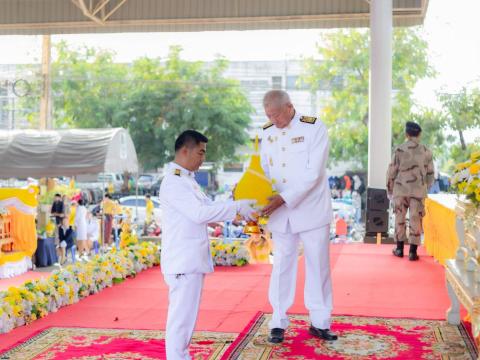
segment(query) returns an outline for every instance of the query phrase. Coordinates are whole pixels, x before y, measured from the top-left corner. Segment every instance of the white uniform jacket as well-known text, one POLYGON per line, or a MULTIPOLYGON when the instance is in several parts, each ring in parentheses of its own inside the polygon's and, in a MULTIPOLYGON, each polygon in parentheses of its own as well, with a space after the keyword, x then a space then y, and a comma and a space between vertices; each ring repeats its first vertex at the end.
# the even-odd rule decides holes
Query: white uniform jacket
POLYGON ((261 163, 266 174, 274 183, 273 187, 286 202, 270 216, 268 223, 269 231, 286 233, 289 225, 292 233, 296 233, 306 231, 328 225, 332 220, 332 213, 331 196, 326 171, 329 147, 327 127, 317 118, 301 116, 297 111, 288 127, 280 129, 271 124, 265 124, 263 133, 261 147, 261 163))
POLYGON ((234 201, 220 202, 213 202, 204 194, 194 177, 194 173, 187 170, 174 163, 170 163, 166 174, 161 184, 159 196, 162 210, 162 229, 161 262, 162 274, 209 273, 213 271, 213 264, 211 256, 209 239, 207 229, 207 224, 214 221, 233 220, 237 212, 237 206, 234 201))

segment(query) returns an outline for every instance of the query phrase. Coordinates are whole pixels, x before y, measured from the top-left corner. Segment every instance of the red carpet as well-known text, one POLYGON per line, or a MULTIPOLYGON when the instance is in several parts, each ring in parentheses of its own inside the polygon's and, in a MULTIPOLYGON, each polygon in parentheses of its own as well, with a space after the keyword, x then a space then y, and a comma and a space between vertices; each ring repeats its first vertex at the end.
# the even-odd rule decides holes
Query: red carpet
MULTIPOLYGON (((449 303, 444 283, 443 268, 425 255, 417 263, 391 256, 391 246, 359 245, 331 245, 331 258, 334 292, 334 314, 437 319, 444 319, 449 303)), ((40 330, 49 327, 78 327, 136 329, 164 329, 167 309, 167 290, 159 269, 154 268, 141 273, 135 278, 91 296, 74 305, 63 308, 57 312, 24 327, 17 328, 7 334, 0 335, 0 350, 5 349, 40 330)), ((239 333, 258 311, 271 312, 267 295, 271 265, 250 265, 242 268, 216 268, 215 274, 207 276, 197 329, 206 331, 239 333)), ((299 269, 296 303, 291 309, 292 313, 306 313, 303 303, 303 264, 299 269)))

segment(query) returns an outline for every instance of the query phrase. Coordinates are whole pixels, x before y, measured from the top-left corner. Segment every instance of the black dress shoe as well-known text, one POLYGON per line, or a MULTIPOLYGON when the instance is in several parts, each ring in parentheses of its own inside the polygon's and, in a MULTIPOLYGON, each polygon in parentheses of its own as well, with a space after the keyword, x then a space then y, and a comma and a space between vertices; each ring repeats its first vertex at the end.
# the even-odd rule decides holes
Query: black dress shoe
POLYGON ((395 249, 392 250, 393 255, 398 257, 403 258, 404 255, 403 250, 395 249))
POLYGON ((329 329, 320 329, 313 326, 310 326, 309 331, 310 334, 316 337, 324 340, 333 341, 338 339, 338 336, 330 331, 329 329))
POLYGON ((419 260, 419 256, 417 254, 417 249, 418 245, 412 244, 410 244, 409 255, 409 260, 411 261, 415 261, 419 260))
POLYGON ((270 336, 268 337, 268 341, 271 343, 278 344, 283 342, 284 340, 284 334, 285 330, 281 328, 272 328, 270 332, 270 336))
POLYGON ((398 257, 403 258, 404 254, 404 242, 397 241, 396 248, 395 247, 392 251, 393 255, 398 257))

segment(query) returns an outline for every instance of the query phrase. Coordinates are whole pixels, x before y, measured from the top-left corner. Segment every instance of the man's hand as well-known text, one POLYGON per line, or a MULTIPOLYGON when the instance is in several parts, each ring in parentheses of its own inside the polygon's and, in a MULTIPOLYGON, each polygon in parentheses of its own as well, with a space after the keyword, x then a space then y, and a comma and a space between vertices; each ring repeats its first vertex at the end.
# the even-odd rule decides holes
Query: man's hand
POLYGON ((262 215, 266 216, 270 216, 273 212, 285 203, 284 199, 279 195, 278 194, 268 198, 269 202, 262 210, 262 215))
POLYGON ((256 210, 252 207, 256 202, 256 200, 238 200, 237 202, 236 200, 237 208, 237 213, 241 215, 245 220, 250 221, 255 221, 256 219, 256 210))

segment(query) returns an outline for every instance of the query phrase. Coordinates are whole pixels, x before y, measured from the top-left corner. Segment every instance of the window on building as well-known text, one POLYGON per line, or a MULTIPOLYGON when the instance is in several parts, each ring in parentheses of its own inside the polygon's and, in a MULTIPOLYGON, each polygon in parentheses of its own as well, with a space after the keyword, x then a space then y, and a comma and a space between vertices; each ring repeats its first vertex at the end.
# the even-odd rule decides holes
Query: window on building
POLYGON ((286 78, 286 89, 289 90, 305 90, 309 89, 309 86, 297 75, 288 75, 286 78))
POLYGON ((289 90, 297 89, 298 76, 294 75, 288 75, 286 78, 286 89, 289 90))
POLYGON ((272 89, 282 89, 282 76, 272 76, 272 89))

